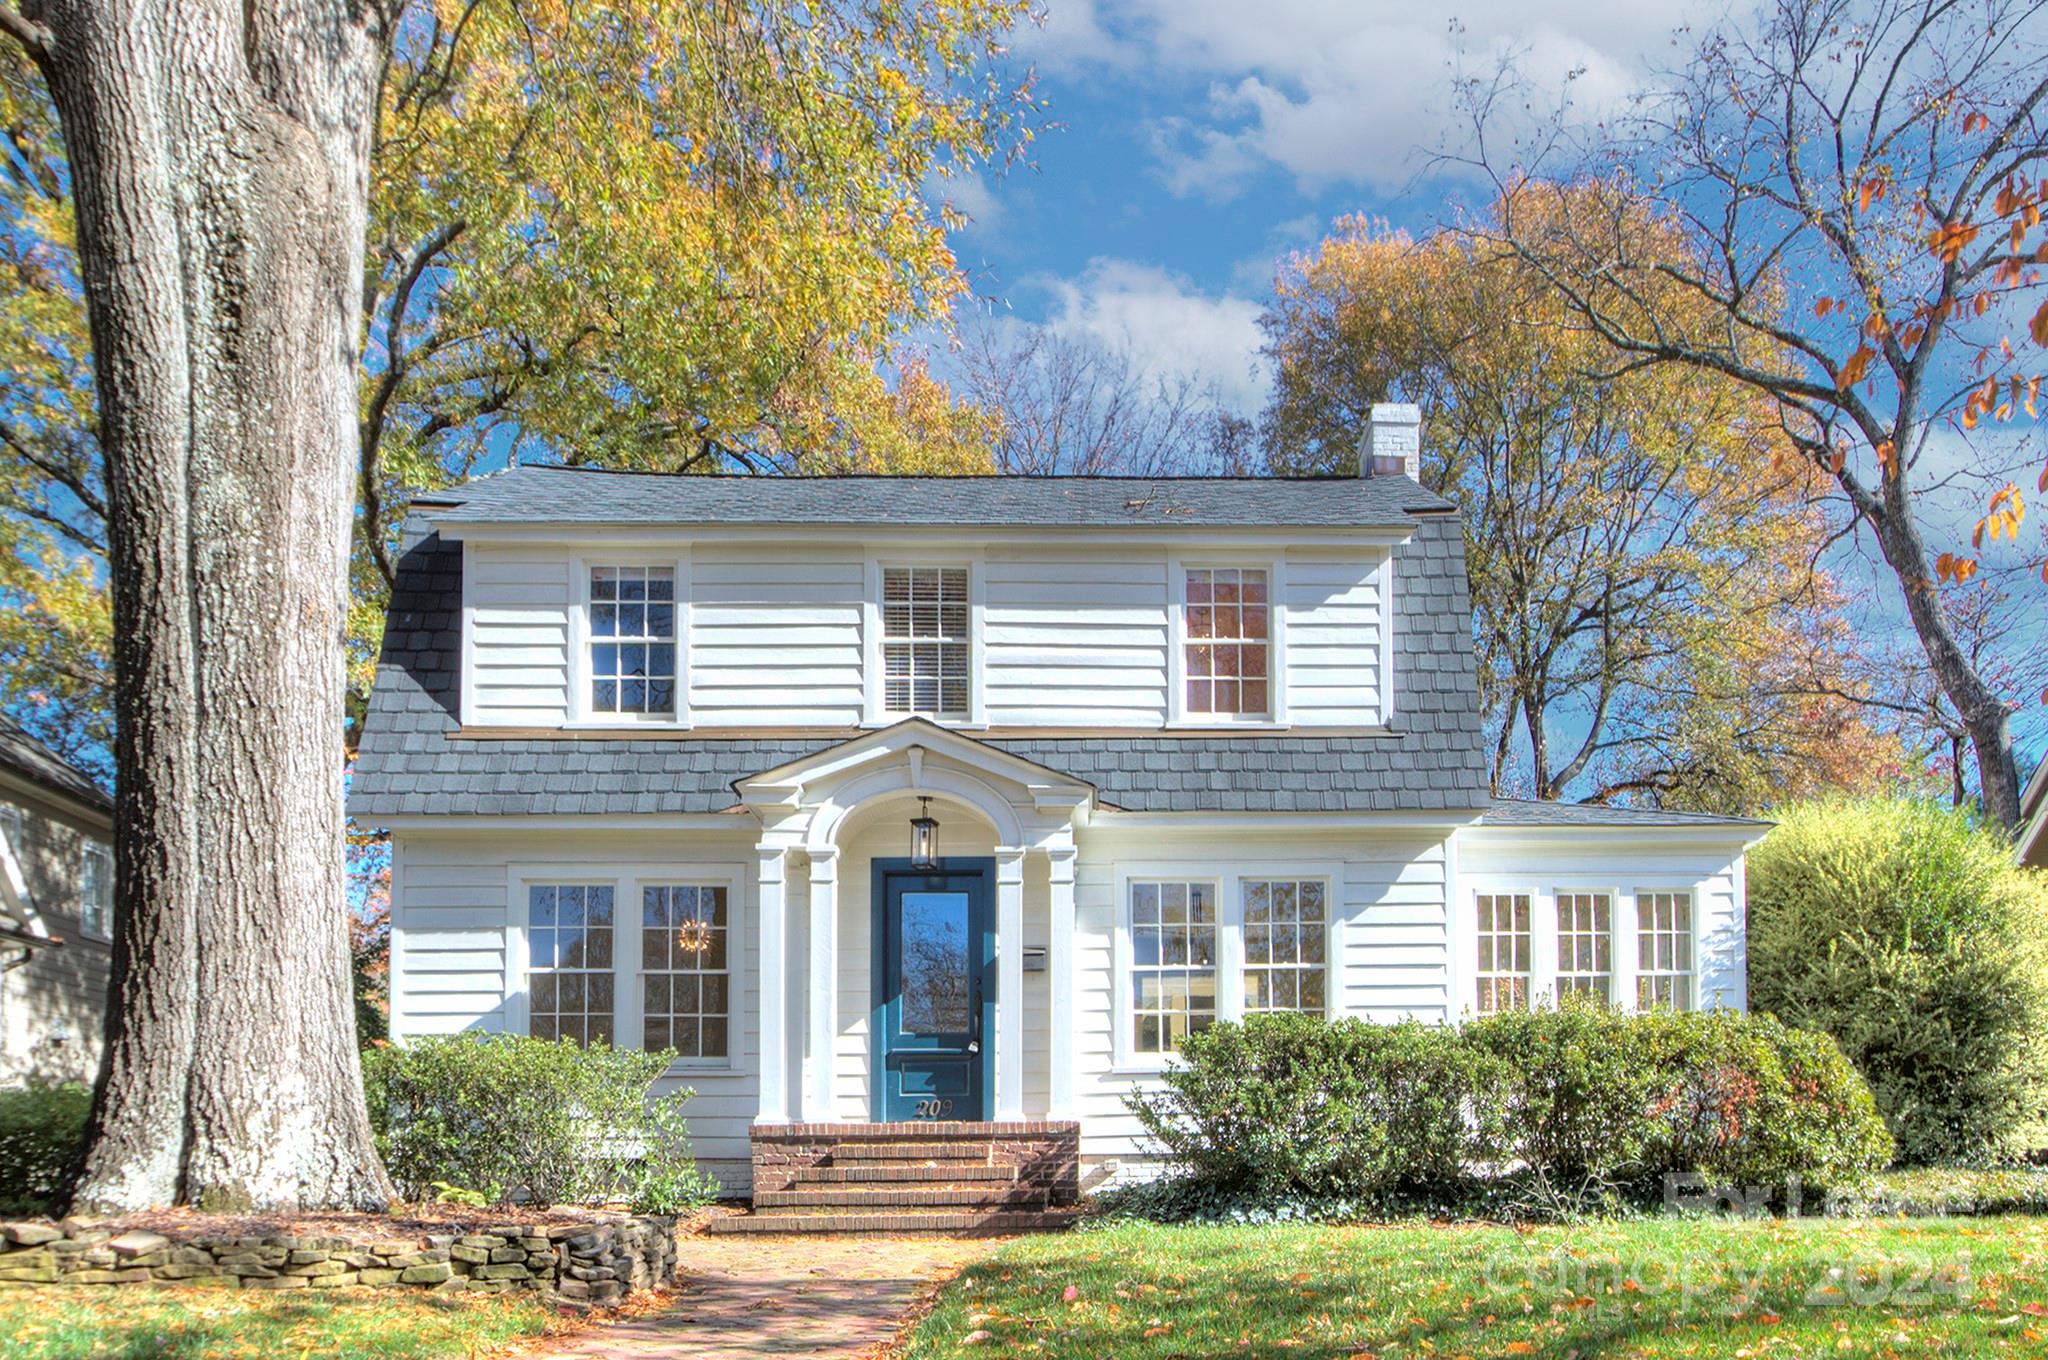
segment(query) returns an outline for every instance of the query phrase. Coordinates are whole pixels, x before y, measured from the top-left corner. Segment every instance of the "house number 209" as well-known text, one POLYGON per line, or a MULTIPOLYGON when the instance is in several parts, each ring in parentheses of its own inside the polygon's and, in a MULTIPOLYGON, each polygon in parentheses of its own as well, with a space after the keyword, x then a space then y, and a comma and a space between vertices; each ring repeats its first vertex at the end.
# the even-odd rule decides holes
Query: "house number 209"
POLYGON ((936 1119, 948 1117, 953 1111, 955 1102, 950 1099, 929 1099, 917 1102, 915 1109, 915 1117, 922 1119, 936 1119))

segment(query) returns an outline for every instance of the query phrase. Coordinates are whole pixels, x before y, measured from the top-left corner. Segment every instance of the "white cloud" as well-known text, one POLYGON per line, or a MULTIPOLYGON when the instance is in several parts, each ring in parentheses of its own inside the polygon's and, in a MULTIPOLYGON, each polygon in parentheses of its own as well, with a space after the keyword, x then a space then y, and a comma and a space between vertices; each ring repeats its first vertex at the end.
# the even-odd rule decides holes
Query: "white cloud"
POLYGON ((1244 296, 1205 293, 1185 277, 1156 265, 1114 258, 1096 258, 1078 277, 1032 281, 1052 294, 1044 325, 1056 334, 1083 337, 1127 351, 1140 370, 1160 376, 1190 376, 1215 390, 1223 401, 1245 411, 1256 410, 1265 397, 1270 378, 1260 353, 1259 303, 1244 296))
POLYGON ((1150 129, 1162 179, 1178 194, 1227 198, 1254 172, 1276 165, 1309 187, 1338 182, 1397 189, 1458 131, 1450 87, 1455 67, 1484 67, 1510 53, 1533 86, 1559 90, 1572 72, 1575 103, 1601 108, 1642 83, 1647 59, 1698 6, 1698 0, 1644 0, 1629 6, 1606 0, 1551 0, 1538 8, 1520 0, 1477 0, 1448 11, 1378 0, 1127 0, 1111 14, 1093 0, 1053 0, 1046 28, 1020 51, 1054 69, 1092 63, 1126 73, 1210 81, 1206 114, 1158 119, 1150 129))

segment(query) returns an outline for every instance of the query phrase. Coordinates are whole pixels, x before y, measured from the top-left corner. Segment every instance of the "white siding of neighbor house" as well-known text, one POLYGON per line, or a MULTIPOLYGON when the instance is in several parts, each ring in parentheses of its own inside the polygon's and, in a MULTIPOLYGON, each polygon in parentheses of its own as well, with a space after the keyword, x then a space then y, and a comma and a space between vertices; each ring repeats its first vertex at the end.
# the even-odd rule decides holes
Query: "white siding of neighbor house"
MULTIPOLYGON (((888 557, 890 545, 695 545, 633 553, 593 546, 464 546, 468 628, 465 721, 482 726, 558 727, 571 719, 573 687, 582 683, 580 561, 688 561, 679 583, 689 723, 699 727, 853 726, 865 718, 864 625, 872 556, 888 557)), ((927 554, 919 560, 979 561, 982 581, 977 677, 985 723, 1000 726, 1156 728, 1168 722, 1178 586, 1168 551, 1160 545, 1064 546, 964 548, 956 560, 927 554)), ((1358 547, 1287 552, 1277 588, 1288 722, 1310 726, 1366 726, 1380 721, 1386 549, 1358 547)), ((1205 545, 1204 561, 1273 565, 1270 549, 1233 553, 1225 542, 1205 545)))

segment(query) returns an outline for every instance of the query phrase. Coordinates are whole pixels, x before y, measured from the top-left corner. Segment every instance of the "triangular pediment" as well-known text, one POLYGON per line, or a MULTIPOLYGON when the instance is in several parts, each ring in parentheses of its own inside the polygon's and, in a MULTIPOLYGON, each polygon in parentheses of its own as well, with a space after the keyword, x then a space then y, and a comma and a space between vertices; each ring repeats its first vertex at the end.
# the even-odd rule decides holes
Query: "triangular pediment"
POLYGON ((964 767, 993 784, 1013 788, 1021 800, 1043 808, 1076 806, 1093 798, 1094 785, 1067 773, 1013 754, 926 719, 913 717, 835 744, 736 781, 733 787, 748 804, 786 805, 803 800, 805 788, 843 780, 878 766, 908 762, 915 769, 928 754, 964 767))

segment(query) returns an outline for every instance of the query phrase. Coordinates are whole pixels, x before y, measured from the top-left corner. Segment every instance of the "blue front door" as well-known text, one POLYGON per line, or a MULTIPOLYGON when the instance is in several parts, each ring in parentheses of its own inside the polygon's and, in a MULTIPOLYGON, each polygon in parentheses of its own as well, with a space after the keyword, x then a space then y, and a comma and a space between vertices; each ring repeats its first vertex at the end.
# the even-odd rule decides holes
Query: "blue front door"
POLYGON ((993 1000, 984 984, 994 955, 989 906, 992 860, 946 860, 937 871, 912 871, 907 861, 878 861, 875 866, 876 939, 875 1052, 876 1119, 885 1120, 980 1120, 986 1118, 984 1102, 992 1063, 993 1000))

